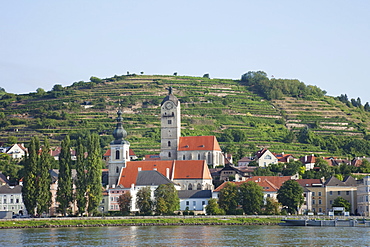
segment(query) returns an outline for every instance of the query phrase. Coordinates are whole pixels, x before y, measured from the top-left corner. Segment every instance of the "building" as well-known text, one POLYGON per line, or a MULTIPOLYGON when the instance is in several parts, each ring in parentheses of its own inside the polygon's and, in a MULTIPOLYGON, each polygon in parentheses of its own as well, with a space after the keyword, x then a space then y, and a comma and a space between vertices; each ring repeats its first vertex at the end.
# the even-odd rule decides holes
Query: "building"
POLYGON ((255 159, 259 167, 266 167, 272 164, 278 164, 278 160, 268 149, 264 148, 260 150, 256 153, 256 157, 255 159))
POLYGON ((15 144, 10 147, 5 149, 4 151, 14 159, 20 159, 24 156, 26 155, 27 151, 23 144, 15 144))
POLYGON ((178 196, 180 200, 180 210, 184 211, 185 210, 201 211, 205 213, 205 208, 208 204, 208 200, 212 198, 212 191, 210 190, 179 190, 178 192, 178 196))
POLYGON ((359 215, 364 216, 369 216, 370 214, 370 176, 367 176, 363 178, 357 188, 357 211, 359 215))
POLYGON ((4 186, 0 186, 0 211, 11 211, 13 215, 26 215, 27 213, 25 206, 23 202, 22 193, 22 186, 20 185, 15 186, 3 185, 4 186))

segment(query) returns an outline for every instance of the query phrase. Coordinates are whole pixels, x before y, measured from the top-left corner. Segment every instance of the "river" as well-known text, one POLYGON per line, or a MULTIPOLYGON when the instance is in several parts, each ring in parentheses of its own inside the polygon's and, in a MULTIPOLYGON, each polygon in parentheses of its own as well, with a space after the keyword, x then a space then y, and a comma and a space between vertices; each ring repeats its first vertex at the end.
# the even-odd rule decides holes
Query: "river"
POLYGON ((128 227, 108 227, 72 228, 27 229, 0 229, 1 240, 0 246, 57 246, 370 246, 370 228, 354 227, 299 227, 277 226, 169 226, 132 226, 128 227))

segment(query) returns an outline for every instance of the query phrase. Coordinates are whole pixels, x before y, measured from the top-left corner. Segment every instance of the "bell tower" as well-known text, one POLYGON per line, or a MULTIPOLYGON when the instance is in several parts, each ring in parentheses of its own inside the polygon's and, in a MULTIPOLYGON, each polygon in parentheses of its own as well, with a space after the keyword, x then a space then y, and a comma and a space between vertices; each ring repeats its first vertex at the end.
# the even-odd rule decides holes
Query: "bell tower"
POLYGON ((181 135, 181 120, 180 103, 176 96, 173 95, 173 91, 172 86, 168 88, 169 93, 163 100, 161 104, 161 145, 160 160, 177 160, 177 153, 180 135, 181 135))
POLYGON ((113 137, 116 139, 110 143, 111 154, 108 163, 109 175, 108 179, 109 187, 114 187, 118 182, 119 176, 122 169, 126 167, 127 162, 130 161, 129 151, 130 143, 124 139, 127 135, 127 133, 122 126, 122 111, 119 109, 117 113, 117 119, 116 117, 117 124, 115 129, 113 132, 113 137))

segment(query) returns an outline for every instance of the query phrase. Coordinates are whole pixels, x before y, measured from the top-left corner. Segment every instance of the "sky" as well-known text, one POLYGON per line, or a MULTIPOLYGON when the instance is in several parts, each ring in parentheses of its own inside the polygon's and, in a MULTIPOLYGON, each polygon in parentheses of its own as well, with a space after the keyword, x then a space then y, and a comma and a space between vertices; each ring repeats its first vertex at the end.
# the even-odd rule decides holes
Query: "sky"
POLYGON ((62 1, 44 0, 20 0, 14 1, 0 0, 1 13, 0 18, 0 86, 8 92, 17 94, 35 92, 38 87, 48 91, 57 83, 66 86, 78 81, 88 81, 91 76, 104 78, 131 73, 143 73, 149 75, 172 75, 175 71, 179 75, 200 76, 208 72, 211 78, 239 79, 241 75, 249 71, 264 71, 271 77, 289 79, 297 79, 309 85, 315 85, 327 91, 327 95, 336 96, 346 93, 350 99, 360 97, 362 102, 370 102, 370 85, 367 76, 370 54, 370 1, 362 0, 312 0, 308 1, 286 0, 227 0, 99 0, 66 0, 62 1))

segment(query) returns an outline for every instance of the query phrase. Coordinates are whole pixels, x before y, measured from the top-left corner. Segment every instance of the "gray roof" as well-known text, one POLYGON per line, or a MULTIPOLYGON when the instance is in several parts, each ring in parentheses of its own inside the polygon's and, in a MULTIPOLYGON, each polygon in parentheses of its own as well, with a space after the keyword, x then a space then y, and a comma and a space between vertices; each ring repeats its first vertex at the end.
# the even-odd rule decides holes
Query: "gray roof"
POLYGON ((325 186, 357 186, 357 182, 353 177, 349 176, 344 179, 344 181, 340 181, 340 180, 333 176, 332 176, 325 182, 325 186))
POLYGON ((179 102, 177 97, 172 94, 170 94, 166 96, 161 103, 161 107, 166 101, 171 101, 177 106, 178 106, 178 102, 179 102))
POLYGON ((137 176, 136 183, 137 186, 144 186, 159 185, 164 184, 173 183, 172 181, 167 178, 162 174, 157 171, 153 170, 148 170, 150 171, 139 171, 137 176))
POLYGON ((182 199, 193 198, 205 198, 210 199, 212 196, 212 191, 210 190, 179 190, 178 193, 178 197, 182 199))
POLYGON ((8 185, 3 185, 5 186, 0 186, 0 194, 18 194, 22 193, 22 186, 18 185, 13 187, 11 187, 8 185))
MULTIPOLYGON (((59 169, 53 169, 49 170, 49 172, 50 174, 52 179, 52 183, 55 183, 58 179, 59 173, 59 169)), ((72 169, 71 171, 72 175, 72 179, 76 179, 77 178, 77 174, 76 169, 72 169)))

